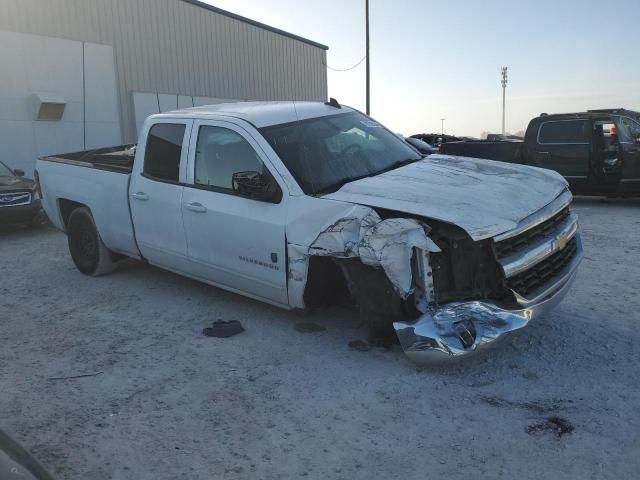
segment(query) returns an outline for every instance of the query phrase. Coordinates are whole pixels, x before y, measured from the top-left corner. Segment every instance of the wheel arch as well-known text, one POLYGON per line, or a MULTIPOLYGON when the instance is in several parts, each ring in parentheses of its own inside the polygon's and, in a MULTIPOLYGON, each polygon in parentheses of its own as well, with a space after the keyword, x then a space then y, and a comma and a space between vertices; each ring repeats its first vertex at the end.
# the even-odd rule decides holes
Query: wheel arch
POLYGON ((61 220, 65 231, 67 230, 69 219, 73 211, 79 208, 87 208, 91 214, 91 210, 88 205, 72 200, 64 198, 58 198, 58 207, 61 220))

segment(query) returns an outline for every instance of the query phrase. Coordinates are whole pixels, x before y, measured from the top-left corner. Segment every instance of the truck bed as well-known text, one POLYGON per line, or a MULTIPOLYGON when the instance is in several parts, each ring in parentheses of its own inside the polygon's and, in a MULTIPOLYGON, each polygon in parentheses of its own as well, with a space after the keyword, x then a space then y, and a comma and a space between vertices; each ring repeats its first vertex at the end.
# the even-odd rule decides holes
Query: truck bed
POLYGON ((139 256, 129 209, 129 185, 134 158, 132 145, 121 146, 69 153, 40 158, 35 165, 40 179, 43 206, 54 226, 65 232, 67 215, 71 206, 86 206, 90 211, 104 244, 113 251, 128 256, 135 257, 139 256))
POLYGON ((127 144, 118 146, 68 153, 44 157, 41 160, 67 164, 119 173, 130 174, 132 170, 136 144, 127 144))
POLYGON ((522 163, 521 159, 524 142, 520 141, 481 141, 448 142, 443 144, 440 148, 440 153, 452 155, 478 158, 494 160, 510 163, 522 163))

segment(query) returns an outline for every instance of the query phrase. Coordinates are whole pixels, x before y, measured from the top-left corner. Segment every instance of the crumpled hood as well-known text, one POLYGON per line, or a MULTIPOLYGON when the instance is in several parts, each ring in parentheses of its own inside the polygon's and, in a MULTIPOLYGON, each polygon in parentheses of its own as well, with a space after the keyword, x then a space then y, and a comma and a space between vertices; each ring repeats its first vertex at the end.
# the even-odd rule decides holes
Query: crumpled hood
POLYGON ((340 190, 322 197, 324 198, 403 212, 447 222, 461 227, 476 241, 491 237, 515 228, 520 221, 553 201, 567 186, 566 181, 556 172, 539 168, 480 159, 437 154, 400 168, 376 176, 362 179, 346 184, 340 190))
POLYGON ((32 190, 35 181, 20 177, 0 176, 0 192, 9 192, 23 190, 32 190))

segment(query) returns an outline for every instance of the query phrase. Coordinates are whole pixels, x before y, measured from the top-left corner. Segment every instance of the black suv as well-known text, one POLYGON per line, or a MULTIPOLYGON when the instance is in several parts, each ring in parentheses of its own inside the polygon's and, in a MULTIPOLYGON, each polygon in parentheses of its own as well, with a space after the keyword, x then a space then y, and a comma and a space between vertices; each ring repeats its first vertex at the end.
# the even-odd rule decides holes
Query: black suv
POLYGON ((640 196, 640 112, 619 108, 615 109, 591 110, 580 113, 554 114, 543 114, 531 120, 523 142, 500 142, 482 141, 445 143, 441 148, 441 153, 491 159, 531 165, 555 170, 566 178, 574 193, 586 195, 640 196))

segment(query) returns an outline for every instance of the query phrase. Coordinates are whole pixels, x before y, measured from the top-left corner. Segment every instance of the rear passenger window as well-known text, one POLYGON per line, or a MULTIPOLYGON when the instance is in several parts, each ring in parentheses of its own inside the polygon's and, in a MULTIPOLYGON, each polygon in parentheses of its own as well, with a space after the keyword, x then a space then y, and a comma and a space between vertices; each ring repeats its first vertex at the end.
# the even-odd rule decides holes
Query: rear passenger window
POLYGON ((185 128, 185 124, 168 124, 162 123, 151 126, 147 140, 144 164, 143 170, 145 174, 156 179, 164 181, 175 182, 179 182, 179 167, 185 128))
POLYGON ((553 121, 543 123, 540 129, 538 140, 540 144, 562 144, 589 143, 589 135, 588 122, 585 120, 571 120, 569 121, 553 121))
POLYGON ((195 183, 199 185, 208 186, 226 190, 233 191, 233 174, 243 172, 257 172, 261 174, 265 173, 264 167, 253 147, 239 134, 229 129, 210 126, 201 126, 199 132, 197 146, 195 166, 195 183))

